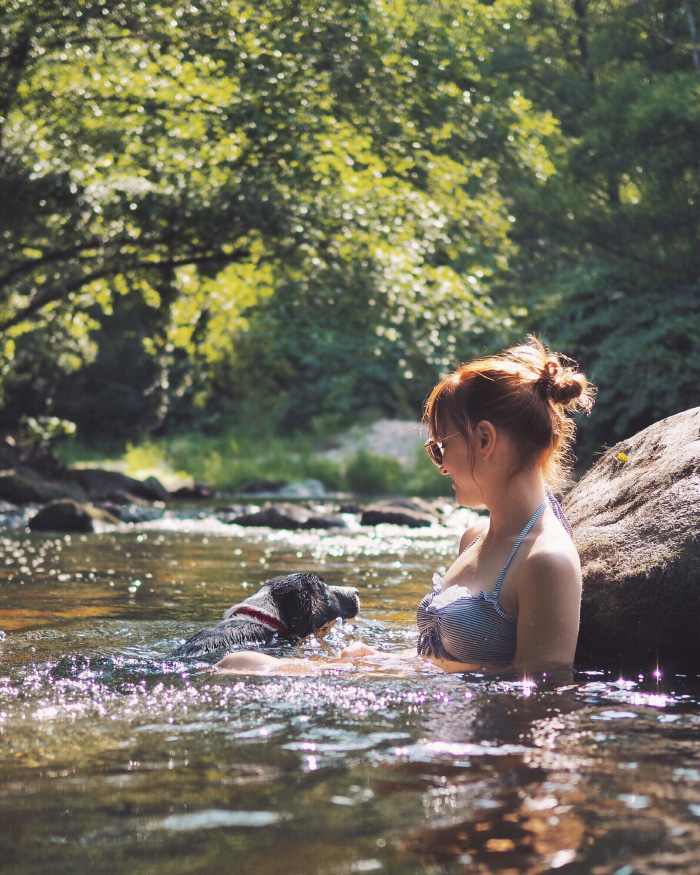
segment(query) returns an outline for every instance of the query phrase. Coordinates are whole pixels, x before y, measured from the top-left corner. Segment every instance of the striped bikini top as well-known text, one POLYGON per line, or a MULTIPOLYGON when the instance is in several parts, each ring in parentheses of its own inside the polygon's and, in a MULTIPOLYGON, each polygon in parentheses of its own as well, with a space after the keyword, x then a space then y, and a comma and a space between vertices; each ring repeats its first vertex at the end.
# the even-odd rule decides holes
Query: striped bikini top
POLYGON ((442 578, 437 573, 433 577, 434 590, 422 599, 417 610, 417 622, 419 634, 418 651, 420 655, 479 665, 509 665, 515 660, 517 620, 505 611, 498 602, 500 587, 510 564, 521 543, 543 512, 548 502, 571 537, 574 533, 558 502, 548 488, 546 500, 535 512, 517 539, 511 553, 498 578, 492 595, 487 595, 483 590, 475 597, 467 586, 453 585, 442 591, 442 578))

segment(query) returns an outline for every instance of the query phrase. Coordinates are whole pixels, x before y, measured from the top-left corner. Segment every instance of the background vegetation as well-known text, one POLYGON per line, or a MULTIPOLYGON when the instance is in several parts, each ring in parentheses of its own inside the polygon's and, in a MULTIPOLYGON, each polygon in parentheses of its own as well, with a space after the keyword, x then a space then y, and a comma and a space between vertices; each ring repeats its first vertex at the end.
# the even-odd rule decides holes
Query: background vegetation
POLYGON ((580 459, 664 416, 700 404, 700 67, 697 0, 498 0, 494 3, 411 0, 369 0, 321 5, 315 0, 208 0, 168 3, 109 0, 0 0, 0 398, 5 428, 38 434, 56 419, 75 422, 80 441, 119 444, 158 439, 228 441, 222 459, 244 451, 230 444, 232 428, 270 442, 277 435, 334 430, 362 415, 419 416, 422 400, 440 373, 475 354, 496 350, 533 332, 578 360, 600 390, 594 414, 580 424, 580 459))

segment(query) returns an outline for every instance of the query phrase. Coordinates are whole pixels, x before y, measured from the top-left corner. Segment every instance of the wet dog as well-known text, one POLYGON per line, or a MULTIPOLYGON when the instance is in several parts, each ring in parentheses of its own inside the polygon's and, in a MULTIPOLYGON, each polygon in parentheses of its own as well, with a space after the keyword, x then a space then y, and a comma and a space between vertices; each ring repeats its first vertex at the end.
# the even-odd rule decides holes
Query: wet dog
POLYGON ((336 618, 348 619, 357 615, 360 605, 358 591, 350 587, 329 586, 316 574, 304 572, 274 578, 266 582, 255 594, 227 610, 221 623, 196 634, 169 655, 175 658, 197 657, 242 646, 247 647, 270 644, 276 636, 287 641, 295 642, 314 632, 336 618))

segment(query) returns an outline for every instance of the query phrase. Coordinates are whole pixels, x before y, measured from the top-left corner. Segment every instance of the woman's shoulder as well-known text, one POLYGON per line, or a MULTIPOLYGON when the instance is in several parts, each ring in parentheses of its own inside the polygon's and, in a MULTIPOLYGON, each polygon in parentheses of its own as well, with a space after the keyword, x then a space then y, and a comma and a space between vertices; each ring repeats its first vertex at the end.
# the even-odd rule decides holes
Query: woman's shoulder
POLYGON ((468 527, 463 534, 460 541, 459 552, 461 555, 488 527, 489 521, 488 517, 480 517, 468 527))
POLYGON ((581 568, 578 553, 572 540, 560 525, 550 525, 545 527, 533 540, 523 558, 520 577, 522 585, 534 584, 541 586, 548 584, 568 585, 581 588, 581 568))

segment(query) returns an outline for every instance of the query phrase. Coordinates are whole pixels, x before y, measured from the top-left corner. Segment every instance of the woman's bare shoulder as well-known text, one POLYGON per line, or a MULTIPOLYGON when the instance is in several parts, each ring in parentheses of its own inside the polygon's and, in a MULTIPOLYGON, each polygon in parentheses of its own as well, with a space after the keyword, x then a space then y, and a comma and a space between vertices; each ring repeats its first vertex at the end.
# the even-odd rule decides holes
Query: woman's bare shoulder
POLYGON ((578 553, 572 541, 565 532, 554 529, 545 532, 535 539, 526 553, 521 569, 520 582, 526 585, 534 583, 540 586, 551 584, 567 584, 577 587, 581 586, 581 568, 578 553))
POLYGON ((488 517, 479 517, 476 521, 471 524, 465 531, 460 540, 459 553, 463 553, 488 527, 489 521, 488 517))

